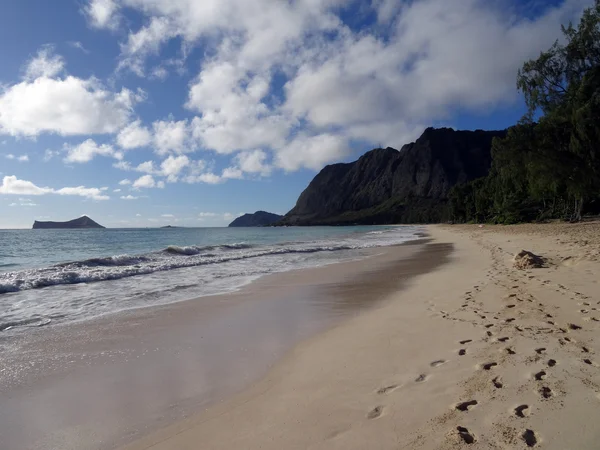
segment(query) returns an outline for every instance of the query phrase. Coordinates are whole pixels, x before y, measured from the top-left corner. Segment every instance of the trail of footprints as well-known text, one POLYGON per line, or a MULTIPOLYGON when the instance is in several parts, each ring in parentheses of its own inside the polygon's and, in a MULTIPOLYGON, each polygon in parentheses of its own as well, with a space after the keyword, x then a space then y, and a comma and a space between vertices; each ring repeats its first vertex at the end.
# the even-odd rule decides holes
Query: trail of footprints
MULTIPOLYGON (((483 310, 483 303, 477 303, 474 298, 475 294, 480 292, 479 286, 474 286, 473 290, 465 293, 464 302, 456 312, 465 312, 471 305, 475 306, 473 313, 482 320, 486 320, 490 314, 498 323, 479 323, 487 330, 482 341, 487 341, 494 336, 493 329, 510 326, 520 333, 528 332, 538 334, 543 331, 548 333, 557 332, 564 333, 581 330, 583 326, 573 323, 567 323, 566 328, 558 327, 553 320, 553 315, 544 311, 544 304, 538 302, 537 310, 548 324, 557 328, 527 327, 512 324, 517 320, 514 316, 503 319, 499 317, 503 312, 491 313, 483 310)), ((554 396, 554 392, 545 382, 549 374, 548 369, 555 367, 558 361, 551 358, 546 361, 547 368, 535 372, 532 377, 537 385, 536 389, 541 401, 547 401, 554 396)), ((531 294, 520 292, 510 292, 507 298, 511 301, 504 306, 504 313, 511 313, 524 314, 517 307, 520 301, 524 306, 537 301, 531 294)), ((522 442, 528 447, 535 447, 541 440, 534 430, 525 428, 520 435, 522 442)), ((473 409, 480 405, 480 401, 476 399, 471 399, 454 404, 454 409, 460 414, 467 414, 473 409)), ((460 440, 467 445, 477 443, 476 435, 463 426, 457 426, 456 431, 460 440)), ((527 419, 531 413, 531 408, 527 403, 514 407, 511 414, 518 419, 527 419)), ((583 315, 588 315, 583 320, 600 322, 600 318, 594 317, 588 317, 590 313, 600 312, 598 308, 594 307, 588 302, 582 302, 583 307, 579 312, 583 315)), ((489 278, 496 284, 509 290, 520 290, 520 285, 505 286, 493 274, 494 269, 498 268, 500 258, 494 258, 498 260, 488 274, 489 278)), ((457 351, 458 357, 467 355, 469 344, 473 343, 472 338, 459 341, 461 348, 457 351)), ((490 361, 477 366, 482 370, 491 373, 500 365, 494 361, 490 361)), ((491 376, 491 383, 494 389, 503 389, 505 385, 500 375, 491 376)), ((384 413, 384 406, 377 406, 368 413, 367 417, 374 420, 384 413)), ((378 389, 377 394, 389 394, 402 386, 394 384, 378 389)), ((459 321, 469 321, 453 316, 452 312, 440 311, 442 318, 459 321)), ((534 350, 537 360, 547 354, 547 347, 539 347, 534 350)), ((429 378, 429 374, 421 373, 414 380, 415 384, 426 382, 429 378)), ((512 356, 517 354, 515 347, 510 346, 501 350, 506 354, 512 356)), ((435 369, 446 363, 446 360, 440 359, 431 362, 430 366, 435 369)), ((599 367, 598 363, 587 357, 581 361, 588 366, 599 367)), ((558 341, 562 345, 575 344, 572 339, 565 336, 558 341)), ((577 347, 585 354, 590 354, 590 348, 584 345, 577 347)), ((511 339, 507 336, 496 338, 496 342, 505 343, 511 339)), ((520 281, 516 277, 512 283, 520 281)), ((492 248, 492 254, 496 250, 492 248)), ((529 279, 535 278, 529 275, 529 279)), ((581 294, 582 299, 586 297, 581 294)))

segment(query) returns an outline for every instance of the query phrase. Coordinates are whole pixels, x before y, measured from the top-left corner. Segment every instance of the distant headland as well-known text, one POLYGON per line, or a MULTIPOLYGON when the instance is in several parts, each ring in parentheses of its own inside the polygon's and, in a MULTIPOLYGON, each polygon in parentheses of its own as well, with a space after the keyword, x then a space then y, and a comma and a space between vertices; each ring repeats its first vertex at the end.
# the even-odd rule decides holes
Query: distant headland
POLYGON ((263 211, 258 211, 252 214, 245 214, 242 216, 237 218, 229 224, 229 227, 256 227, 269 226, 274 224, 283 218, 283 216, 263 211))
POLYGON ((83 216, 69 221, 63 222, 41 221, 34 221, 32 229, 75 229, 106 228, 99 224, 87 216, 83 216))

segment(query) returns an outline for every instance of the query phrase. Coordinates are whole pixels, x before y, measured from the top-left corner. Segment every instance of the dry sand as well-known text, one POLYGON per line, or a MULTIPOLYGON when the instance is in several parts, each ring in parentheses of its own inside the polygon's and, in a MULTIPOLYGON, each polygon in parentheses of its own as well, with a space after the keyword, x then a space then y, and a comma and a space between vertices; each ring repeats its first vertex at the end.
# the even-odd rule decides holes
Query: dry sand
POLYGON ((222 449, 435 449, 472 448, 519 449, 533 447, 551 449, 600 449, 600 285, 600 227, 599 223, 572 225, 533 225, 512 227, 440 226, 429 228, 436 243, 454 243, 450 264, 412 279, 406 289, 389 295, 386 301, 295 347, 267 376, 240 394, 207 409, 200 414, 160 430, 128 446, 127 450, 222 449), (513 255, 524 248, 546 259, 545 267, 527 270, 513 268, 513 255))

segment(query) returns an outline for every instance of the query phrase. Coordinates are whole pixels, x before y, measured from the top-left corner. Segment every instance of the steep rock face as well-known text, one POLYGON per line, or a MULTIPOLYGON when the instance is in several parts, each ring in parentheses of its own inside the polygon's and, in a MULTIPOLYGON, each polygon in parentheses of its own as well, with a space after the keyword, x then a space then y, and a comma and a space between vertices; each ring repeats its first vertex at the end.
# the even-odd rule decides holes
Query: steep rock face
POLYGON ((245 214, 242 216, 237 218, 229 224, 229 227, 255 227, 268 226, 273 224, 279 221, 284 216, 263 211, 258 211, 252 214, 245 214))
POLYGON ((488 173, 491 163, 491 142, 494 137, 503 137, 506 131, 457 131, 447 128, 438 129, 428 128, 416 142, 403 146, 400 151, 391 148, 371 150, 353 163, 328 165, 316 176, 299 198, 296 205, 280 223, 294 225, 369 223, 434 222, 444 220, 445 204, 450 189, 456 184, 484 176, 488 173))
POLYGON ((106 228, 86 216, 81 217, 70 221, 62 222, 46 222, 34 221, 32 229, 72 229, 95 228, 106 228))

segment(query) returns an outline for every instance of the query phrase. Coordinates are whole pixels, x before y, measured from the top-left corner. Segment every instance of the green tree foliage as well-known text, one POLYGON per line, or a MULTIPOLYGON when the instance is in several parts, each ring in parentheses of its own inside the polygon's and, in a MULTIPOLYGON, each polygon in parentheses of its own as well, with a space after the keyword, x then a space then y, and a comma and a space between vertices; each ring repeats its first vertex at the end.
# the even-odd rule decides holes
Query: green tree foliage
POLYGON ((562 27, 564 43, 557 42, 535 60, 527 61, 518 72, 517 87, 523 93, 528 110, 520 123, 510 129, 506 137, 494 140, 492 151, 493 163, 488 176, 454 188, 450 195, 450 210, 454 221, 466 221, 508 223, 555 218, 579 220, 587 205, 600 202, 600 0, 596 0, 596 5, 585 10, 578 26, 562 27), (540 116, 537 122, 532 121, 536 114, 540 116))

